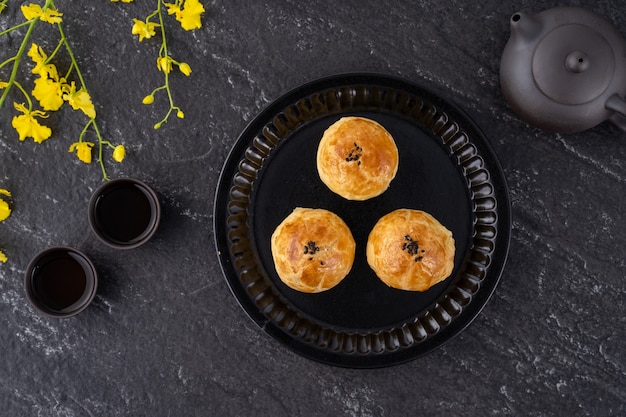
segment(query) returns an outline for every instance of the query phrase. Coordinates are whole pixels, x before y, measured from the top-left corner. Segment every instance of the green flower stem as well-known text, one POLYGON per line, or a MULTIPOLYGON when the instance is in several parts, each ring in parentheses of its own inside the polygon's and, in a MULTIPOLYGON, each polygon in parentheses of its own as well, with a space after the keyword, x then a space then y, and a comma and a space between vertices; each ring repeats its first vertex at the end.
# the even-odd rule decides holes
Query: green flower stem
POLYGON ((60 39, 55 48, 48 58, 45 60, 44 64, 48 64, 56 55, 61 48, 63 47, 64 43, 64 38, 60 39))
POLYGON ((29 112, 31 112, 33 107, 33 104, 31 99, 29 95, 20 83, 16 81, 14 81, 14 85, 20 90, 26 99, 28 103, 28 108, 29 112))
MULTIPOLYGON (((87 88, 85 81, 74 54, 70 46, 63 29, 61 23, 57 23, 58 30, 61 38, 60 43, 62 43, 67 51, 71 61, 67 76, 69 76, 72 69, 75 69, 77 77, 79 78, 82 87, 87 93, 91 97, 87 88)), ((106 143, 103 138, 95 118, 91 118, 84 128, 79 137, 79 141, 82 142, 82 139, 89 126, 93 126, 95 132, 98 139, 99 150, 98 153, 98 158, 101 168, 103 176, 103 180, 108 181, 109 179, 104 165, 103 152, 103 145, 106 143)))
POLYGON ((0 68, 4 67, 4 66, 9 64, 11 62, 16 60, 16 57, 14 56, 10 58, 1 63, 0 64, 0 68))
POLYGON ((159 91, 167 88, 166 85, 162 85, 162 86, 157 87, 154 89, 153 90, 150 95, 154 95, 155 93, 159 91))
POLYGON ((65 47, 66 51, 67 51, 70 58, 71 62, 70 68, 74 68, 79 79, 82 87, 87 91, 87 87, 81 72, 78 66, 77 61, 71 48, 68 42, 63 29, 61 23, 57 23, 57 25, 61 39, 61 41, 65 47))
POLYGON ((162 37, 162 44, 160 50, 160 55, 163 56, 167 57, 168 53, 167 46, 166 34, 165 29, 163 16, 162 9, 162 0, 158 0, 156 12, 158 13, 159 20, 161 33, 162 37))
MULTIPOLYGON (((26 46, 31 36, 35 26, 40 19, 36 18, 28 22, 28 29, 23 39, 17 54, 16 54, 8 84, 0 97, 0 109, 1 109, 8 95, 11 88, 15 83, 16 78, 20 62, 25 50, 26 50, 26 46)), ((48 5, 48 2, 45 4, 48 5)))
MULTIPOLYGON (((12 31, 22 27, 28 26, 28 30, 23 39, 17 54, 15 55, 15 59, 13 62, 13 66, 8 84, 0 98, 0 109, 1 109, 12 86, 14 85, 21 59, 26 49, 27 44, 37 23, 39 22, 39 18, 36 18, 29 21, 19 24, 0 33, 0 37, 12 31)), ((43 12, 52 6, 54 6, 54 0, 46 0, 46 2, 42 8, 43 12)), ((1 3, 4 7, 8 0, 1 3)))
MULTIPOLYGON (((159 14, 160 8, 160 2, 161 4, 160 0, 157 8, 158 9, 156 9, 146 17, 145 22, 147 26, 148 24, 152 18, 158 14, 159 14)), ((162 24, 162 19, 160 19, 160 20, 162 24)))
POLYGON ((103 141, 102 144, 107 146, 111 148, 111 149, 115 149, 116 147, 117 146, 108 141, 103 141))
MULTIPOLYGON (((158 90, 165 89, 167 93, 169 104, 169 109, 164 118, 155 124, 154 127, 156 129, 160 128, 162 124, 166 122, 173 110, 182 111, 179 107, 175 106, 169 82, 169 71, 163 70, 165 83, 164 85, 154 90, 152 94, 158 90)), ((167 59, 169 55, 168 51, 167 40, 164 21, 162 0, 158 0, 156 12, 158 13, 162 42, 159 52, 159 57, 167 59)), ((153 16, 154 12, 150 15, 153 16)))
POLYGON ((1 32, 0 31, 0 36, 3 36, 11 32, 21 28, 27 26, 31 24, 31 21, 26 21, 11 27, 1 32))
POLYGON ((71 62, 69 67, 66 73, 64 78, 65 78, 66 80, 70 78, 69 77, 74 67, 74 64, 75 63, 71 62))
POLYGON ((96 119, 90 119, 85 125, 79 135, 79 143, 82 142, 83 142, 84 135, 85 135, 90 125, 94 124, 95 120, 96 119))
POLYGON ((93 126, 95 131, 98 138, 99 144, 98 158, 99 162, 102 172, 104 181, 109 181, 110 179, 106 173, 106 169, 104 165, 103 150, 104 144, 109 143, 104 141, 101 134, 99 129, 95 121, 95 119, 91 119, 93 122, 93 126))

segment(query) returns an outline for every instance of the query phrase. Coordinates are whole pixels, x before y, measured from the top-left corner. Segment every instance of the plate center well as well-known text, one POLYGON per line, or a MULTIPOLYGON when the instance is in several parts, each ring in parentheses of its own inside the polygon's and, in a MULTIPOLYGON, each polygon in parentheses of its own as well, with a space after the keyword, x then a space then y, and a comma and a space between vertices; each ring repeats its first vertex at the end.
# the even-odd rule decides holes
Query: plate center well
POLYGON ((254 245, 262 267, 285 302, 309 317, 312 321, 337 330, 374 331, 403 323, 426 310, 439 299, 459 270, 471 241, 473 217, 468 188, 456 158, 440 143, 440 139, 425 131, 417 122, 396 114, 378 112, 357 112, 318 118, 297 128, 273 150, 258 173, 251 199, 249 215, 254 245), (369 232, 380 217, 398 208, 409 208, 427 211, 453 232, 456 244, 455 269, 450 277, 423 293, 397 290, 388 287, 378 279, 367 263, 365 249, 369 232), (357 244, 355 262, 349 275, 337 287, 318 294, 306 294, 293 290, 282 283, 276 273, 271 255, 270 238, 275 228, 296 207, 322 208, 332 211, 343 219, 351 230, 357 244), (346 200, 330 191, 319 179, 316 166, 317 147, 325 129, 341 117, 349 115, 366 117, 377 121, 391 133, 398 147, 400 159, 398 173, 387 191, 378 197, 363 202, 346 200))

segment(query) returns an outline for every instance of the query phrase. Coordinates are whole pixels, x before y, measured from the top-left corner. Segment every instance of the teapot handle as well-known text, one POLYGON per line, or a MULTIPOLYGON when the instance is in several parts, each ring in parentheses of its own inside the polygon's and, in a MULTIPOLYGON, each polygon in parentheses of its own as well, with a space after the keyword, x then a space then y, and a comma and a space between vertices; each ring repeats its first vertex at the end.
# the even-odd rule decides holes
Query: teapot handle
POLYGON ((606 108, 615 112, 614 114, 609 117, 609 120, 619 128, 624 131, 626 131, 626 101, 617 94, 613 94, 615 95, 610 96, 605 105, 606 108))

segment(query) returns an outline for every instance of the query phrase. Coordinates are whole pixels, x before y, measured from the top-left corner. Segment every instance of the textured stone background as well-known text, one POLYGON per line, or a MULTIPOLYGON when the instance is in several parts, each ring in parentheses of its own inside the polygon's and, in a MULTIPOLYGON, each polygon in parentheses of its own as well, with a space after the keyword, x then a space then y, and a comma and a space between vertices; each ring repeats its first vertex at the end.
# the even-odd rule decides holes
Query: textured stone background
MULTIPOLYGON (((41 145, 19 141, 9 122, 15 113, 9 103, 0 110, 0 187, 12 190, 14 214, 0 225, 0 245, 10 258, 0 271, 0 416, 365 416, 438 415, 622 416, 626 414, 625 226, 626 134, 606 123, 580 134, 564 135, 544 132, 522 123, 508 108, 498 86, 499 59, 509 34, 508 19, 516 10, 539 11, 565 3, 535 0, 439 1, 388 2, 370 1, 207 1, 203 28, 186 33, 170 18, 168 30, 172 54, 193 66, 192 77, 172 76, 173 95, 186 114, 185 120, 173 119, 157 132, 151 128, 166 109, 162 95, 151 108, 141 105, 141 98, 162 82, 154 64, 159 41, 138 42, 131 34, 131 18, 145 16, 156 1, 114 4, 104 0, 84 2, 56 0, 64 14, 65 28, 96 104, 100 128, 108 140, 125 143, 129 155, 122 165, 108 164, 110 177, 135 176, 153 185, 161 199, 165 217, 154 240, 139 249, 123 252, 110 249, 94 239, 87 225, 86 203, 101 179, 97 165, 86 166, 66 151, 81 130, 83 119, 67 108, 47 119, 56 136, 41 145), (429 355, 403 365, 369 371, 334 368, 302 358, 264 334, 237 305, 220 272, 212 238, 212 204, 219 171, 238 134, 262 108, 286 91, 317 77, 351 71, 370 71, 400 76, 428 84, 465 109, 483 129, 499 155, 510 187, 513 215, 511 251, 500 285, 482 313, 466 331, 429 355), (39 250, 62 243, 87 251, 98 267, 102 279, 94 303, 77 317, 62 321, 43 318, 34 312, 25 299, 22 278, 29 259, 39 250)), ((583 5, 607 17, 626 35, 626 4, 621 0, 570 1, 568 5, 583 5)), ((9 9, 0 16, 0 30, 21 20, 16 1, 9 1, 9 9)), ((0 38, 0 62, 17 49, 21 36, 0 38)), ((34 35, 49 52, 54 46, 54 31, 41 30, 34 35)))

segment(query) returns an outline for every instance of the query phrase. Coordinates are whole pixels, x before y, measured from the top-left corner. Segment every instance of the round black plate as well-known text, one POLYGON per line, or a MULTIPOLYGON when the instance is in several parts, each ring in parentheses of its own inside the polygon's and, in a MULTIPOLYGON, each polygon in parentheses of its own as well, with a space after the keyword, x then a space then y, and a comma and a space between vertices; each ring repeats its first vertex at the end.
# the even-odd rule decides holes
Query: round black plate
POLYGON ((369 74, 345 74, 317 80, 294 89, 271 104, 255 118, 239 137, 224 165, 218 185, 214 209, 215 240, 222 269, 232 292, 245 311, 264 331, 304 356, 330 364, 349 367, 377 367, 400 363, 427 353, 461 331, 476 317, 495 289, 507 257, 511 225, 509 197, 504 177, 496 156, 482 133, 462 111, 436 94, 412 82, 388 76, 369 74), (367 264, 365 250, 368 233, 379 218, 397 208, 413 208, 427 211, 453 232, 456 243, 455 269, 449 278, 424 292, 411 292, 389 288, 379 280, 367 264), (284 285, 277 276, 271 256, 270 237, 274 229, 294 208, 299 207, 325 208, 339 215, 351 229, 357 244, 355 263, 349 275, 336 288, 317 294, 300 293, 284 285), (380 196, 363 202, 345 200, 332 192, 320 181, 316 167, 316 150, 324 130, 342 116, 361 116, 377 120, 392 134, 398 147, 400 158, 398 173, 388 190, 380 196))

